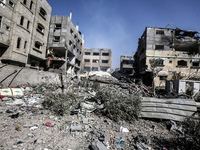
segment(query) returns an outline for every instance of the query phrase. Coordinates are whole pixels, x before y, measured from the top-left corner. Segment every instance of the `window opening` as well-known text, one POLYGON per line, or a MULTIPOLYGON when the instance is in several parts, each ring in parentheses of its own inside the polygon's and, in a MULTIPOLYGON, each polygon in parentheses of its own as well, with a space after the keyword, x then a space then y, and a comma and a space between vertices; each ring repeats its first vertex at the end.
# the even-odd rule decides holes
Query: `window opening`
POLYGON ((60 36, 54 36, 54 42, 59 42, 60 40, 60 36))
POLYGON ((33 5, 33 1, 31 1, 30 6, 30 10, 31 10, 33 5))
POLYGON ((90 59, 86 59, 83 61, 87 62, 90 62, 90 59))
POLYGON ((97 59, 93 59, 93 63, 98 63, 98 60, 97 59))
POLYGON ((102 56, 109 56, 109 53, 102 53, 102 56))
POLYGON ((26 49, 27 41, 25 41, 24 45, 24 49, 26 49))
POLYGON ((18 37, 17 42, 17 48, 20 48, 21 39, 22 38, 18 37))
POLYGON ((25 4, 27 4, 27 0, 23 0, 23 4, 27 5, 25 4))
POLYGON ((35 44, 35 48, 39 49, 40 51, 42 44, 40 42, 36 41, 35 44))
POLYGON ((9 1, 9 5, 12 7, 14 7, 14 3, 11 1, 9 1))
POLYGON ((102 63, 108 63, 108 60, 102 60, 102 63))
POLYGON ((95 56, 99 56, 99 53, 94 52, 93 55, 95 56))
POLYGON ((55 29, 61 29, 61 24, 55 24, 55 29))
POLYGON ((164 31, 162 30, 156 30, 156 34, 163 35, 164 35, 164 31))
POLYGON ((29 29, 30 21, 28 21, 27 24, 27 29, 29 29))
POLYGON ((25 17, 21 16, 20 25, 23 26, 24 18, 25 17))
POLYGON ((41 7, 40 9, 40 13, 39 14, 45 19, 47 14, 45 10, 41 7))
POLYGON ((178 62, 178 66, 187 66, 187 61, 181 60, 179 61, 178 62))
POLYGON ((37 27, 37 31, 43 34, 44 32, 44 26, 43 25, 39 23, 37 27))
POLYGON ((155 45, 155 49, 158 50, 164 50, 164 45, 155 45))
POLYGON ((90 55, 90 52, 85 52, 85 55, 90 55))
POLYGON ((72 45, 72 41, 70 39, 69 41, 69 45, 71 46, 72 45))

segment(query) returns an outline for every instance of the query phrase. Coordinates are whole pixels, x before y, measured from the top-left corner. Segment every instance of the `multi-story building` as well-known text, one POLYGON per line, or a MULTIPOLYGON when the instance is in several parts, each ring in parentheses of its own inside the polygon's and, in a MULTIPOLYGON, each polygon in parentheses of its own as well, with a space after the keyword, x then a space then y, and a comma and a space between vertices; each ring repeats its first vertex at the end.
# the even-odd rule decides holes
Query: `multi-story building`
POLYGON ((134 74, 134 70, 133 66, 134 62, 134 58, 131 56, 121 56, 120 59, 120 72, 121 72, 128 75, 133 75, 134 74))
POLYGON ((99 48, 100 49, 94 48, 84 48, 82 59, 82 65, 81 67, 83 71, 107 71, 111 70, 112 60, 112 53, 111 49, 99 48))
POLYGON ((49 24, 51 13, 51 7, 46 0, 1 0, 0 3, 0 60, 3 62, 13 64, 18 64, 23 66, 27 65, 35 67, 40 67, 40 61, 45 60, 46 52, 47 41, 49 29, 49 24))
POLYGON ((84 41, 79 30, 79 26, 77 24, 75 27, 71 20, 71 18, 72 14, 70 12, 70 16, 52 16, 51 18, 50 25, 50 29, 48 42, 48 46, 47 61, 50 61, 51 63, 52 64, 48 63, 48 67, 56 69, 60 69, 66 71, 71 74, 77 73, 80 71, 81 55, 84 45, 84 41))
POLYGON ((156 68, 159 68, 160 70, 157 75, 154 79, 155 85, 161 87, 165 87, 165 80, 171 80, 178 74, 181 78, 186 79, 193 77, 200 77, 200 55, 199 57, 200 49, 199 32, 195 31, 190 31, 178 29, 160 28, 146 27, 145 31, 141 37, 138 42, 138 47, 137 51, 135 55, 135 64, 138 68, 137 70, 138 76, 141 76, 144 84, 148 85, 152 85, 152 69, 150 64, 150 60, 154 60, 159 59, 156 68))

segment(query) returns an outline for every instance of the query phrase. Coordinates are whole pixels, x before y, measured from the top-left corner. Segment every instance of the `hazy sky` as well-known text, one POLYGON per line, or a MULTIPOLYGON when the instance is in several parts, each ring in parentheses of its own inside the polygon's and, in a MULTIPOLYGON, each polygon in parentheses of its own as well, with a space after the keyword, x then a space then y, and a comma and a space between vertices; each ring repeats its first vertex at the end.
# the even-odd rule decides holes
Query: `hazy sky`
POLYGON ((171 22, 177 27, 182 29, 189 30, 193 30, 200 31, 200 0, 47 0, 52 8, 52 15, 65 15, 69 16, 71 10, 72 12, 72 21, 74 25, 79 24, 79 30, 84 34, 85 46, 83 47, 90 48, 110 48, 112 51, 112 68, 114 69, 120 66, 120 56, 126 54, 129 56, 135 53, 137 49, 138 38, 140 38, 144 31, 146 27, 159 27, 164 28, 171 22))

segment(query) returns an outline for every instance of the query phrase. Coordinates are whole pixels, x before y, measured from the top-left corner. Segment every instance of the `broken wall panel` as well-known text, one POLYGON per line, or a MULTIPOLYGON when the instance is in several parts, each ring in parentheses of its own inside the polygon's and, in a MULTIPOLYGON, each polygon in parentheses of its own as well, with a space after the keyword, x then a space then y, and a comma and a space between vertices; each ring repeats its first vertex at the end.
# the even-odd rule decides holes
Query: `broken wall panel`
POLYGON ((141 117, 146 118, 147 118, 166 119, 178 121, 183 121, 187 116, 191 116, 197 111, 197 107, 195 101, 191 99, 164 99, 150 98, 144 97, 142 100, 142 108, 141 117))

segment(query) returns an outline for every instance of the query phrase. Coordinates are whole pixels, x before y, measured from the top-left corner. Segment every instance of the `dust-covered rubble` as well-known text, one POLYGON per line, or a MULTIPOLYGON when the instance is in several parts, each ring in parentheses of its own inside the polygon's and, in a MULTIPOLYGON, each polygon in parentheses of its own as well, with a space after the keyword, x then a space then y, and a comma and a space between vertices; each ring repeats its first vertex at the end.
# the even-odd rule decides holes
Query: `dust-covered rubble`
POLYGON ((129 92, 131 88, 123 88, 119 85, 108 85, 107 87, 101 88, 95 83, 85 85, 86 82, 81 81, 81 85, 77 83, 80 82, 75 80, 65 84, 64 94, 60 87, 54 86, 38 85, 34 85, 27 87, 23 86, 17 87, 22 89, 24 95, 20 97, 7 97, 5 96, 0 99, 0 149, 4 150, 5 149, 10 150, 14 149, 25 150, 84 150, 88 149, 92 150, 119 149, 123 150, 136 149, 142 150, 163 149, 180 149, 175 141, 185 136, 185 132, 179 124, 173 121, 163 120, 147 120, 136 117, 140 110, 135 107, 139 108, 139 97, 136 93, 139 91, 149 90, 143 87, 133 92, 129 92), (131 114, 129 110, 132 110, 131 114), (136 104, 136 99, 138 100, 136 104))

